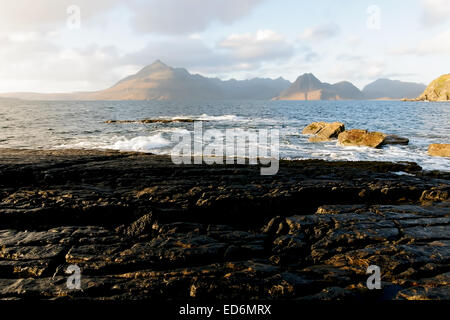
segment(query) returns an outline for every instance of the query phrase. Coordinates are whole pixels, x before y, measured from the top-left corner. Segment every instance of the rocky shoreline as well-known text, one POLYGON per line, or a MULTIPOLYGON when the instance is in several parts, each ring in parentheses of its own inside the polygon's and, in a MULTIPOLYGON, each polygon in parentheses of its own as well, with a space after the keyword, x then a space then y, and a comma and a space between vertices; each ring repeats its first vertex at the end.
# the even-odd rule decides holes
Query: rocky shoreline
POLYGON ((169 157, 138 153, 77 150, 43 151, 1 149, 0 157, 0 299, 113 300, 172 300, 195 301, 212 299, 317 300, 352 299, 449 299, 450 261, 450 172, 424 172, 414 163, 297 161, 281 161, 278 175, 261 177, 258 166, 237 165, 231 166, 173 165, 169 157), (382 276, 382 290, 368 290, 366 269, 369 265, 379 265, 382 276), (81 268, 81 290, 68 289, 66 268, 74 264, 81 268))

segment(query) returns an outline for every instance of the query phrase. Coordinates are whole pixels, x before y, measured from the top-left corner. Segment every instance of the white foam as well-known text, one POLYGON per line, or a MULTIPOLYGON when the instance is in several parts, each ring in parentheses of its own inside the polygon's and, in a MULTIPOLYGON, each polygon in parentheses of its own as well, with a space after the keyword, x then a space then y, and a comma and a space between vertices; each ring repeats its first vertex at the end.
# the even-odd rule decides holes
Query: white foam
POLYGON ((168 139, 163 138, 161 134, 157 134, 152 136, 140 136, 130 139, 126 139, 120 140, 116 142, 108 148, 111 149, 125 151, 150 151, 156 149, 158 149, 169 146, 171 143, 168 139))
MULTIPOLYGON (((335 161, 343 160, 346 161, 383 161, 402 162, 406 161, 415 162, 421 166, 424 170, 437 170, 450 171, 450 162, 447 158, 431 157, 427 155, 425 146, 418 145, 414 140, 410 141, 410 145, 402 146, 393 145, 384 147, 380 149, 376 149, 365 147, 342 146, 335 142, 315 143, 311 143, 307 142, 307 138, 302 136, 298 138, 283 134, 282 130, 280 145, 280 154, 281 158, 300 159, 319 159, 335 161)), ((122 136, 88 136, 74 140, 70 143, 57 146, 56 148, 106 149, 111 149, 125 151, 152 152, 158 154, 170 154, 173 143, 170 140, 171 135, 175 133, 182 133, 193 132, 188 128, 177 128, 165 127, 151 132, 151 135, 142 135, 141 131, 136 137, 122 136)), ((241 129, 234 126, 230 126, 236 129, 236 134, 245 134, 245 129, 241 129)), ((217 145, 222 140, 204 142, 212 146, 217 145)), ((238 146, 239 152, 245 152, 244 148, 255 147, 253 146, 238 146)), ((207 119, 206 115, 197 118, 207 119)), ((229 119, 236 117, 220 116, 229 119)), ((259 145, 258 147, 268 147, 259 145)))
POLYGON ((138 136, 133 138, 117 137, 116 136, 107 138, 105 137, 94 140, 87 140, 75 141, 69 144, 63 144, 55 147, 59 149, 75 148, 88 149, 108 149, 124 151, 133 151, 146 152, 155 151, 159 149, 167 147, 171 145, 171 141, 163 137, 161 132, 148 136, 138 136))
MULTIPOLYGON (((242 118, 232 114, 215 116, 210 115, 206 114, 201 114, 203 115, 179 115, 171 117, 168 118, 172 120, 186 119, 204 121, 241 121, 246 120, 248 119, 242 118)), ((167 117, 159 117, 162 119, 167 119, 167 117)))
POLYGON ((414 175, 403 171, 399 171, 397 172, 391 172, 394 174, 402 176, 403 175, 410 176, 414 176, 414 175))

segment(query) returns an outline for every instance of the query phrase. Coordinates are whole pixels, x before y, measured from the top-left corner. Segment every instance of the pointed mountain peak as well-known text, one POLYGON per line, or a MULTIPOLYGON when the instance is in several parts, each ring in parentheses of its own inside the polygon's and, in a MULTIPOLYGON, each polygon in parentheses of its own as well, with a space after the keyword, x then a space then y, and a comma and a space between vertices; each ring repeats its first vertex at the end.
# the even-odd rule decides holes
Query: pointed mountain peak
POLYGON ((156 60, 151 64, 143 68, 142 71, 147 70, 153 70, 151 71, 158 70, 170 70, 174 69, 170 67, 164 63, 160 60, 156 60))
POLYGON ((306 92, 308 91, 321 89, 323 87, 323 83, 319 80, 311 73, 306 73, 298 77, 292 86, 293 89, 300 92, 306 92))
POLYGON ((145 77, 150 75, 156 72, 169 71, 173 71, 173 68, 172 68, 165 64, 160 60, 157 60, 151 64, 146 66, 143 68, 138 72, 137 72, 135 76, 140 77, 145 77))
POLYGON ((168 68, 168 66, 160 60, 159 59, 155 60, 151 65, 148 66, 157 67, 163 67, 168 68))
POLYGON ((301 80, 305 81, 306 80, 310 81, 321 82, 311 73, 304 73, 304 74, 298 77, 297 80, 301 80))

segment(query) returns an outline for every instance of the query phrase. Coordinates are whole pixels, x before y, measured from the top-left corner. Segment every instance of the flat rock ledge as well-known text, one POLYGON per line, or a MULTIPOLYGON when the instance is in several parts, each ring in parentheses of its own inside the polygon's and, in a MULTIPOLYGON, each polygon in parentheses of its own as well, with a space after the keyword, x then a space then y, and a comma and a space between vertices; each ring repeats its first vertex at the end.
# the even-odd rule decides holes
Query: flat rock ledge
POLYGON ((0 155, 0 299, 100 300, 201 300, 214 299, 333 300, 450 299, 448 287, 450 276, 450 174, 442 172, 424 172, 414 163, 295 161, 282 161, 277 176, 260 176, 257 166, 235 165, 227 166, 173 165, 169 158, 147 154, 77 150, 51 151, 12 150, 2 149, 0 155), (366 269, 369 265, 379 265, 382 275, 382 290, 368 290, 366 269), (74 263, 81 268, 81 290, 68 290, 66 268, 74 263))

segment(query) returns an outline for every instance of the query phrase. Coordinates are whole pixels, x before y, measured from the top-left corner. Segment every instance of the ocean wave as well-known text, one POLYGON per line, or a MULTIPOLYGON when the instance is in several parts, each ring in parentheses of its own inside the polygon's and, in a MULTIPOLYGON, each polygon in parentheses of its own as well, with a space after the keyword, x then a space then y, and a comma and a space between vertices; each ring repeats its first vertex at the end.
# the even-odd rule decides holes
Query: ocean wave
MULTIPOLYGON (((316 144, 309 143, 303 138, 296 141, 290 140, 285 141, 285 137, 281 136, 280 147, 280 157, 284 159, 319 159, 335 161, 343 160, 346 161, 390 161, 394 162, 407 161, 417 162, 424 170, 439 170, 450 171, 450 161, 446 158, 432 157, 428 155, 426 148, 412 145, 404 146, 388 146, 378 149, 364 147, 340 146, 337 142, 314 143, 316 144)), ((162 128, 155 131, 150 135, 140 135, 135 137, 115 136, 107 136, 87 137, 75 140, 70 143, 57 146, 56 148, 107 149, 126 151, 149 152, 157 154, 164 154, 169 155, 174 144, 171 140, 172 134, 185 134, 193 131, 182 128, 162 128)), ((257 147, 262 148, 267 150, 270 146, 257 144, 250 146, 238 146, 237 149, 240 154, 245 154, 247 148, 257 147)), ((213 140, 214 141, 204 141, 204 146, 219 146, 222 142, 213 140)), ((237 130, 238 136, 241 130, 237 130)))
POLYGON ((159 117, 161 118, 173 120, 184 119, 188 119, 202 121, 246 121, 250 119, 248 119, 231 114, 214 116, 212 115, 204 114, 200 114, 202 115, 180 115, 169 117, 159 117))
POLYGON ((162 134, 158 134, 151 136, 140 136, 133 138, 120 140, 108 147, 109 149, 125 151, 150 151, 156 149, 158 149, 169 146, 171 142, 163 137, 162 138, 162 134))
POLYGON ((162 132, 148 136, 139 136, 132 138, 121 137, 99 138, 94 140, 90 139, 88 140, 74 141, 68 144, 62 144, 54 147, 58 149, 78 149, 76 148, 85 149, 107 149, 125 151, 152 152, 167 147, 171 145, 171 141, 163 137, 162 132))

